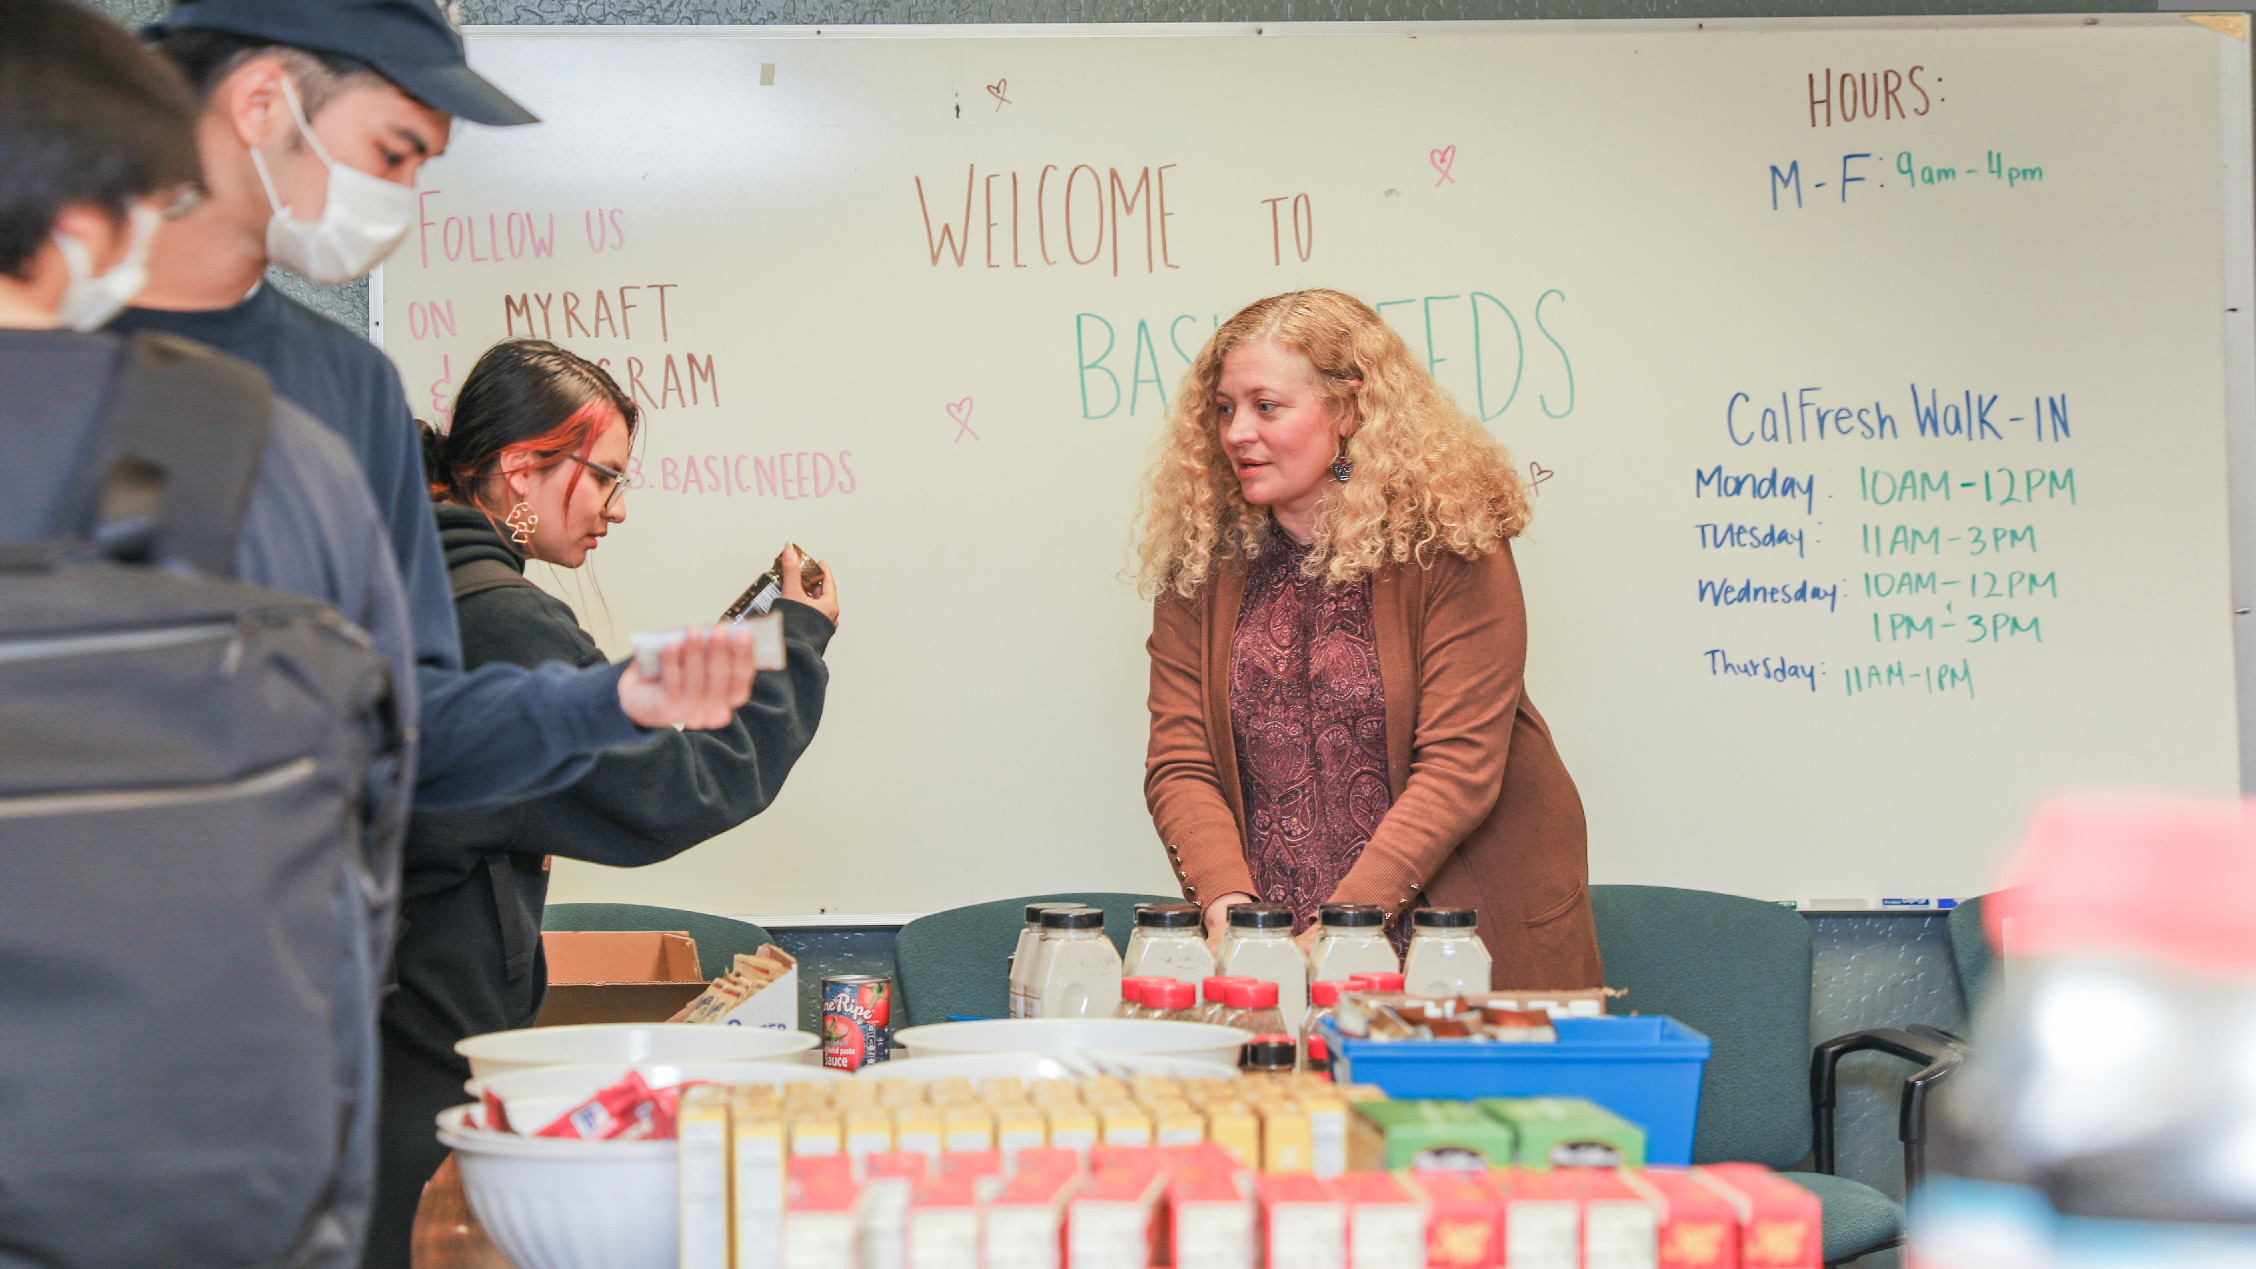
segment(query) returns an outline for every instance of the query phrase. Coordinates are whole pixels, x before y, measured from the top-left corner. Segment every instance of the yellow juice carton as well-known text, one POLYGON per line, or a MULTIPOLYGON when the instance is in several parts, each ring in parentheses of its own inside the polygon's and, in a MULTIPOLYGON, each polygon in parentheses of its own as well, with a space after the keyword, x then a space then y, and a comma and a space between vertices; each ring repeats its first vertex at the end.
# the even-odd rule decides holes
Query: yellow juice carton
POLYGON ((677 1110, 680 1269, 731 1269, 730 1133, 730 1107, 727 1089, 712 1084, 699 1084, 683 1090, 677 1110))

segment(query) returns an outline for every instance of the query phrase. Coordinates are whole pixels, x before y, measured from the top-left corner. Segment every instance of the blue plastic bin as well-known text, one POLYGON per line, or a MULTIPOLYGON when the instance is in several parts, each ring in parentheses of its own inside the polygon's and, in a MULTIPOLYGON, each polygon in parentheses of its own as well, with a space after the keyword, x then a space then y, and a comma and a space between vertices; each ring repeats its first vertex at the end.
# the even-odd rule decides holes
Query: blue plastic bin
POLYGON ((1326 1042, 1337 1056, 1335 1080, 1378 1086, 1394 1098, 1584 1097, 1645 1128, 1648 1164, 1690 1165, 1704 1065, 1713 1047, 1707 1037, 1670 1017, 1642 1016, 1556 1019, 1556 1043, 1488 1043, 1447 1040, 1372 1041, 1341 1037, 1333 1019, 1325 1019, 1326 1042))

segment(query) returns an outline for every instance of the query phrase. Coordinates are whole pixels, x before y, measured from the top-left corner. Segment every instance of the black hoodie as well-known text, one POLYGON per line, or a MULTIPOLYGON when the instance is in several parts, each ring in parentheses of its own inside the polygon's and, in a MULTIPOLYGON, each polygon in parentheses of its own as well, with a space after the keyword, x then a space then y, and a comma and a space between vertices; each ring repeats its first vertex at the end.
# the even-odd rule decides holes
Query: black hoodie
MULTIPOLYGON (((546 987, 540 936, 548 854, 620 867, 659 863, 766 809, 817 729, 828 683, 823 654, 835 626, 811 606, 782 600, 787 667, 756 676, 752 696, 726 728, 702 731, 661 730, 640 744, 605 751, 577 784, 528 801, 477 811, 414 813, 407 840, 396 964, 398 986, 382 1007, 383 1093, 377 1206, 371 1222, 367 1269, 409 1265, 409 1231, 422 1185, 446 1155, 431 1122, 440 1110, 461 1102, 469 1065, 452 1047, 467 1036, 532 1025, 546 987)), ((529 667, 555 660, 588 667, 608 660, 563 602, 522 581, 464 594, 455 602, 466 669, 499 661, 529 667)), ((473 561, 498 561, 521 576, 524 563, 479 511, 442 503, 435 508, 450 576, 473 561)))
MULTIPOLYGON (((469 1035, 532 1024, 546 984, 538 932, 547 879, 542 857, 552 855, 615 866, 640 866, 667 859, 764 811, 817 730, 828 682, 823 653, 835 627, 811 606, 783 600, 787 668, 757 675, 752 696, 725 728, 701 731, 664 730, 636 745, 606 751, 576 785, 529 801, 479 811, 415 813, 410 824, 402 892, 403 927, 396 958, 400 985, 383 1010, 388 1041, 406 1041, 430 1059, 469 1072, 451 1046, 469 1035)), ((466 593, 456 605, 467 668, 491 662, 601 664, 608 660, 564 603, 527 582, 466 593)), ((480 511, 442 503, 435 508, 450 575, 474 560, 497 560, 521 574, 524 563, 480 511)))
MULTIPOLYGON (((828 680, 823 654, 835 627, 811 606, 783 600, 786 669, 757 675, 752 696, 728 727, 702 731, 661 730, 640 744, 605 751, 577 784, 528 801, 475 811, 414 813, 410 823, 402 888, 401 931, 395 956, 398 986, 382 1010, 389 1101, 410 1064, 442 1082, 467 1078, 468 1067, 452 1046, 470 1035, 532 1025, 546 987, 539 935, 547 880, 543 857, 552 855, 615 866, 639 866, 666 860, 766 809, 817 730, 828 680)), ((588 667, 608 660, 566 605, 526 581, 464 594, 456 603, 466 668, 500 661, 530 667, 554 660, 588 667)), ((435 508, 450 576, 474 561, 497 561, 521 576, 524 564, 484 515, 473 509, 442 503, 435 508)))

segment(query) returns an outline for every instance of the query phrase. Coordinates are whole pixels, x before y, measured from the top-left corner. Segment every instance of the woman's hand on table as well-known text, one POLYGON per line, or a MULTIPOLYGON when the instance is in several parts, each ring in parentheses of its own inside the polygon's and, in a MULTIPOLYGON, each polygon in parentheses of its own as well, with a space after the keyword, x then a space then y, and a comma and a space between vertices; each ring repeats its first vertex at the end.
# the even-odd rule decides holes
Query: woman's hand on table
POLYGON ((840 618, 840 606, 836 576, 825 561, 816 561, 821 570, 820 595, 810 595, 801 578, 801 560, 797 548, 787 544, 783 552, 784 562, 781 581, 783 597, 806 605, 822 613, 836 626, 840 618))
POLYGON ((1242 892, 1232 892, 1207 903, 1204 913, 1204 924, 1209 950, 1219 955, 1221 941, 1227 929, 1227 910, 1233 906, 1257 902, 1253 895, 1242 892))

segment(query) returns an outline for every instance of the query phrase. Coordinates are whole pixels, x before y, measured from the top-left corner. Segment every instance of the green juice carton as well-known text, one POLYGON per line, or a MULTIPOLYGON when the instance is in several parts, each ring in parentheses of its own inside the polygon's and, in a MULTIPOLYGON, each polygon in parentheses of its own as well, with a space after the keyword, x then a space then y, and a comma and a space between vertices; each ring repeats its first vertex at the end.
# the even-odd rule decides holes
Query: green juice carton
POLYGON ((1355 1171, 1404 1169, 1478 1171, 1507 1166, 1515 1159, 1516 1133, 1511 1125, 1460 1101, 1383 1101, 1355 1103, 1349 1131, 1348 1169, 1355 1171))
POLYGON ((1645 1133, 1641 1127, 1588 1100, 1577 1098, 1490 1098, 1474 1103, 1482 1114, 1513 1129, 1517 1139, 1517 1164, 1530 1170, 1545 1171, 1558 1166, 1642 1168, 1645 1160, 1645 1133))

